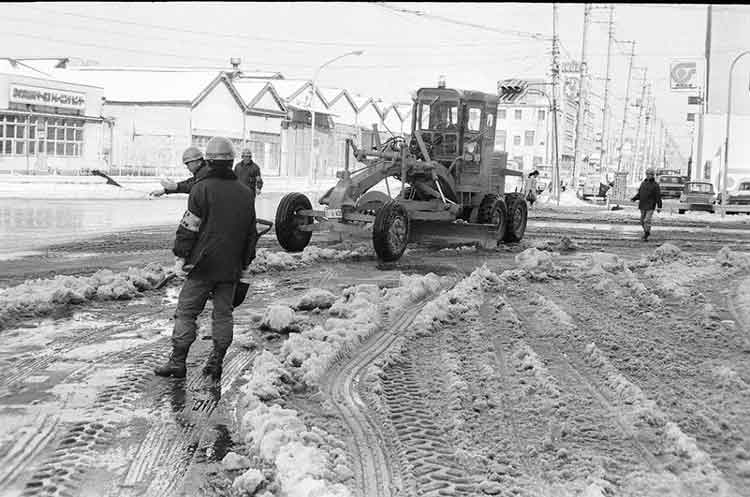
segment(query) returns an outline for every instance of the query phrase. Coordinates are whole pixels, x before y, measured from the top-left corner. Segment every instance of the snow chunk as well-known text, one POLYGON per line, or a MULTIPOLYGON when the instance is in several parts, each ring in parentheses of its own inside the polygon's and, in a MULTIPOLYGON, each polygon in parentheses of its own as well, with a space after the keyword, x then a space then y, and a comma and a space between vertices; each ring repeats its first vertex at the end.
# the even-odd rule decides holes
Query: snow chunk
POLYGON ((649 256, 649 260, 656 262, 662 262, 671 261, 680 258, 683 252, 676 246, 670 243, 665 243, 660 246, 649 256))
POLYGON ((277 476, 281 484, 281 491, 289 497, 314 497, 318 496, 335 497, 351 497, 350 491, 342 484, 333 484, 325 480, 327 472, 327 455, 318 448, 304 445, 298 442, 292 442, 283 447, 276 458, 277 476))
POLYGON ((247 495, 253 495, 261 484, 266 480, 259 469, 251 468, 234 480, 232 487, 247 495))
POLYGON ((586 256, 586 260, 579 268, 587 270, 585 274, 592 275, 603 275, 609 272, 615 272, 623 268, 624 266, 623 262, 617 255, 603 252, 594 252, 586 256))
POLYGON ((295 314, 293 309, 285 305, 271 305, 266 310, 261 320, 260 328, 278 332, 289 331, 290 327, 295 319, 295 314))
MULTIPOLYGON (((241 391, 248 396, 253 396, 261 400, 269 400, 278 399, 283 392, 287 390, 287 385, 292 383, 290 374, 270 351, 265 350, 254 359, 253 366, 248 383, 241 387, 241 391)), ((252 399, 246 399, 246 404, 253 404, 252 399)))
POLYGON ((246 457, 238 454, 234 452, 230 452, 222 459, 222 463, 225 469, 229 471, 244 469, 248 469, 251 465, 250 460, 246 457))
POLYGON ((317 308, 324 309, 330 308, 336 299, 336 296, 330 291, 318 288, 312 288, 305 293, 294 306, 297 310, 312 310, 317 308))
POLYGON ((544 242, 537 244, 535 248, 545 251, 554 252, 568 252, 578 250, 580 247, 573 241, 567 236, 563 236, 560 240, 556 241, 552 241, 548 240, 544 242))
POLYGON ((725 246, 717 253, 716 260, 721 266, 742 268, 740 269, 746 269, 750 268, 750 257, 746 254, 735 252, 725 246))
POLYGON ((356 260, 364 258, 373 257, 374 253, 372 248, 365 246, 357 247, 350 250, 338 250, 327 248, 321 248, 313 246, 308 246, 301 253, 293 254, 286 252, 273 252, 267 249, 262 248, 257 251, 255 258, 250 266, 250 272, 254 274, 262 273, 271 270, 289 270, 314 264, 320 261, 333 261, 356 260))
POLYGON ((515 257, 515 261, 524 269, 528 270, 537 269, 547 271, 553 270, 553 255, 546 251, 541 251, 533 247, 523 251, 515 257))

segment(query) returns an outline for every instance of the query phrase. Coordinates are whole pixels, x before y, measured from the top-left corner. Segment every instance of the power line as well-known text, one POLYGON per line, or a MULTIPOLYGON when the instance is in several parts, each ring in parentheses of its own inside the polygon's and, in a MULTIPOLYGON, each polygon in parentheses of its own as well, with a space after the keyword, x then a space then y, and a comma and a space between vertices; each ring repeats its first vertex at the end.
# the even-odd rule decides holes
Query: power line
POLYGON ((389 10, 402 13, 407 13, 429 19, 438 20, 449 23, 479 29, 496 33, 509 35, 541 41, 550 41, 551 38, 540 33, 527 32, 500 28, 462 21, 433 14, 430 14, 425 11, 408 9, 401 7, 392 6, 384 2, 380 2, 375 4, 389 10))
POLYGON ((198 59, 209 61, 216 63, 223 62, 227 62, 223 59, 208 57, 204 57, 193 55, 185 55, 136 49, 132 48, 124 48, 108 46, 96 44, 78 42, 53 38, 46 36, 39 36, 23 33, 6 33, 4 35, 61 43, 86 47, 134 53, 169 57, 189 59, 193 60, 198 59))

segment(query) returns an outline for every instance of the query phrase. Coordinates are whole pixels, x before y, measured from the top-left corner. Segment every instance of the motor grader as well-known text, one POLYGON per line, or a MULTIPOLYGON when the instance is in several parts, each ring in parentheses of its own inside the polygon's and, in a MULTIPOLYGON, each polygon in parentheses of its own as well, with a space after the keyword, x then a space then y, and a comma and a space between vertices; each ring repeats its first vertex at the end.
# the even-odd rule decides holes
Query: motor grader
POLYGON ((286 251, 301 252, 309 243, 313 232, 330 232, 341 238, 348 236, 370 236, 378 258, 387 262, 399 259, 409 243, 429 238, 445 239, 464 244, 475 242, 485 243, 518 242, 523 238, 527 222, 527 203, 522 193, 505 193, 505 176, 523 176, 520 171, 507 169, 507 153, 494 151, 498 96, 491 94, 439 87, 418 89, 412 109, 412 127, 410 137, 393 136, 381 144, 378 139, 371 150, 359 149, 351 139, 346 141, 345 168, 337 173, 338 182, 318 200, 322 207, 314 210, 308 197, 300 193, 290 193, 283 197, 276 211, 275 228, 278 241, 286 251), (401 182, 401 191, 392 199, 389 177, 401 182), (388 194, 372 189, 384 180, 388 194), (350 155, 362 166, 352 170, 350 155))

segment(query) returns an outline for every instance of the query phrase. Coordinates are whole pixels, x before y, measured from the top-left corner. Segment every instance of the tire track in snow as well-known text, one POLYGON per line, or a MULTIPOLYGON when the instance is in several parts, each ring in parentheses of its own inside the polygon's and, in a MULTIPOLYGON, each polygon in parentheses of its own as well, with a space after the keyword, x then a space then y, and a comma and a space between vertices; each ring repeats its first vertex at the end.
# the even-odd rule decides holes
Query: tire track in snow
POLYGON ((358 390, 358 385, 362 383, 366 370, 379 356, 385 352, 398 337, 408 327, 425 304, 421 302, 407 307, 400 315, 387 321, 386 329, 373 335, 364 342, 357 346, 353 355, 342 360, 331 369, 328 382, 323 387, 324 392, 339 413, 340 417, 351 433, 351 449, 360 495, 368 497, 389 497, 398 495, 402 479, 398 469, 394 467, 389 450, 389 444, 358 390))
POLYGON ((587 404, 599 405, 601 413, 589 412, 605 423, 627 443, 629 449, 618 443, 609 443, 607 448, 622 464, 623 470, 619 476, 623 476, 635 466, 640 469, 646 468, 657 469, 664 466, 654 454, 659 451, 648 448, 639 438, 627 419, 625 414, 607 388, 601 385, 601 380, 588 372, 585 362, 576 359, 575 354, 569 354, 578 348, 571 338, 574 332, 571 328, 566 329, 550 315, 549 311, 534 305, 533 293, 517 288, 508 291, 506 297, 523 326, 525 340, 542 359, 554 378, 561 382, 564 390, 572 394, 567 397, 568 402, 576 401, 584 409, 587 404))
MULTIPOLYGON (((694 299, 687 301, 683 300, 675 316, 669 316, 665 308, 654 309, 663 317, 649 328, 648 333, 624 317, 608 321, 607 329, 599 330, 595 324, 588 341, 618 345, 619 356, 627 357, 627 361, 622 361, 617 355, 612 358, 614 365, 638 380, 639 384, 649 390, 650 396, 660 399, 661 407, 680 428, 695 439, 700 450, 705 451, 721 474, 722 478, 736 489, 747 488, 750 475, 732 455, 735 448, 750 444, 750 429, 741 413, 750 413, 750 405, 745 394, 730 395, 729 399, 738 401, 727 409, 717 402, 726 399, 726 392, 702 366, 718 359, 744 361, 742 355, 732 351, 732 341, 723 342, 725 332, 706 332, 696 316, 705 312, 699 310, 693 315, 682 315, 680 311, 689 303, 701 308, 694 299)), ((597 308, 596 314, 615 316, 618 308, 626 314, 634 314, 642 305, 636 298, 634 307, 619 299, 611 305, 606 298, 589 296, 584 289, 569 293, 569 303, 561 304, 571 308, 571 315, 577 316, 576 321, 585 321, 581 328, 588 329, 592 321, 587 310, 597 308)), ((712 285, 718 283, 722 289, 727 283, 721 278, 712 283, 702 281, 701 290, 711 294, 712 285)), ((541 289, 545 293, 552 293, 546 289, 541 289)))

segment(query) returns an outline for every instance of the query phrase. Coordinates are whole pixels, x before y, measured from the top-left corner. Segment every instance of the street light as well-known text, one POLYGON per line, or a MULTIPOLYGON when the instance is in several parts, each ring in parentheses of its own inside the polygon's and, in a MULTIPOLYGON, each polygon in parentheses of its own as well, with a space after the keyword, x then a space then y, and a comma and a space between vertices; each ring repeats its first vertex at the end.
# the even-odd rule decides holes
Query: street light
POLYGON ((323 68, 338 60, 351 55, 361 56, 365 51, 357 50, 340 55, 329 60, 317 68, 312 79, 310 104, 311 122, 311 136, 310 163, 309 178, 311 185, 314 181, 315 151, 315 112, 314 107, 316 83, 320 72, 323 68))
POLYGON ((750 54, 750 51, 744 51, 735 57, 735 58, 730 66, 729 73, 728 93, 727 102, 726 134, 725 151, 725 161, 722 181, 721 212, 721 217, 724 218, 726 209, 727 195, 727 177, 729 162, 730 123, 731 123, 732 90, 732 77, 735 66, 739 59, 748 54, 750 54))

